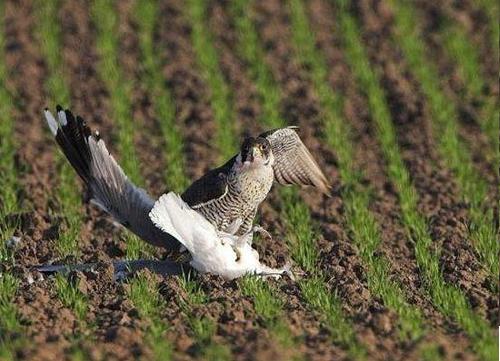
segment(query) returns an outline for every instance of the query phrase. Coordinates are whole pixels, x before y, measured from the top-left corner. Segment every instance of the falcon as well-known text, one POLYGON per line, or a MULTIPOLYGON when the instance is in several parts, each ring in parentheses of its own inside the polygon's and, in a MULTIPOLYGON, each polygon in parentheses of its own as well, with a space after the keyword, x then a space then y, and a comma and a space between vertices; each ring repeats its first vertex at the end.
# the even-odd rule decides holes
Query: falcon
MULTIPOLYGON (((262 227, 252 225, 259 206, 267 196, 274 182, 284 185, 314 186, 324 193, 328 193, 330 188, 328 181, 311 154, 299 137, 296 131, 297 127, 286 127, 265 132, 255 137, 249 137, 244 140, 238 153, 223 165, 208 172, 189 186, 181 195, 182 201, 205 218, 219 232, 248 239, 247 235, 256 231, 269 235, 262 227)), ((56 117, 46 108, 44 114, 49 127, 63 153, 84 183, 92 202, 109 214, 124 226, 148 243, 171 250, 178 250, 180 244, 176 238, 155 225, 149 215, 155 203, 154 199, 130 181, 108 150, 97 132, 92 133, 85 121, 79 116, 74 116, 70 110, 64 110, 58 104, 56 117)))

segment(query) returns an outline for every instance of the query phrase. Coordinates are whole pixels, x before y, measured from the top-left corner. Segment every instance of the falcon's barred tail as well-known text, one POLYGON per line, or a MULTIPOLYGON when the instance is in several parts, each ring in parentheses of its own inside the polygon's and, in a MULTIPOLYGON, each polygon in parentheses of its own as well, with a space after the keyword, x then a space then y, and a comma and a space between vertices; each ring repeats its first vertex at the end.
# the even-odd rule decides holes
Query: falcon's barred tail
POLYGON ((154 204, 154 200, 142 189, 137 187, 130 181, 113 157, 109 153, 103 140, 99 139, 98 135, 92 135, 90 129, 81 117, 76 117, 68 110, 63 110, 58 104, 57 108, 57 121, 48 109, 45 109, 44 114, 50 129, 64 154, 85 184, 90 193, 92 201, 141 238, 151 244, 173 250, 178 248, 179 244, 175 238, 157 228, 149 218, 149 214, 154 204))

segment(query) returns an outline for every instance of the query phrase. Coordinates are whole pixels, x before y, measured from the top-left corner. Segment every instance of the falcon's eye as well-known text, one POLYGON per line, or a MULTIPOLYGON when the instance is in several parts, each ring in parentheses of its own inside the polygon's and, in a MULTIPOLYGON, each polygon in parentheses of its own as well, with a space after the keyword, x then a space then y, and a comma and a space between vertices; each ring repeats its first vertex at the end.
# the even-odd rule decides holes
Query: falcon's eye
POLYGON ((261 149, 265 151, 267 151, 269 147, 267 143, 263 143, 261 146, 261 149))

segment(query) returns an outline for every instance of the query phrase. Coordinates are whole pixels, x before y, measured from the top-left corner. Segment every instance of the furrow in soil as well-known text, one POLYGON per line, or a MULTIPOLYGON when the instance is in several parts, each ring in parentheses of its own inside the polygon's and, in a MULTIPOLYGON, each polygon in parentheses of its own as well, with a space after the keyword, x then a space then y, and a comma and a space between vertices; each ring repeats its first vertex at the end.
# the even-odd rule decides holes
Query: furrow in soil
MULTIPOLYGON (((457 63, 445 49, 445 31, 456 32, 463 29, 464 42, 470 42, 470 47, 476 47, 475 37, 480 34, 484 37, 488 36, 484 26, 479 25, 477 17, 484 20, 482 12, 471 9, 467 11, 455 8, 452 3, 438 4, 424 0, 417 3, 420 9, 417 13, 422 21, 422 33, 428 45, 433 59, 437 59, 436 64, 442 79, 441 83, 447 96, 454 101, 458 111, 460 126, 459 133, 471 150, 473 163, 490 184, 490 194, 494 195, 498 185, 496 155, 498 151, 481 128, 481 123, 485 121, 482 117, 491 116, 488 107, 494 107, 498 110, 498 82, 491 73, 492 68, 498 69, 498 60, 491 53, 484 59, 478 50, 473 53, 480 68, 476 76, 479 80, 475 82, 483 83, 482 89, 467 89, 473 87, 461 74, 457 63)), ((483 40, 482 44, 490 44, 483 40)))
MULTIPOLYGON (((230 9, 217 4, 212 7, 212 28, 214 32, 216 45, 221 51, 221 68, 232 90, 238 118, 244 133, 254 136, 265 130, 257 121, 262 114, 261 104, 255 86, 249 78, 249 72, 244 60, 240 56, 233 45, 239 40, 232 21, 230 9)), ((305 342, 297 350, 312 359, 326 359, 330 357, 344 357, 344 351, 332 344, 315 315, 308 310, 308 306, 302 299, 301 292, 294 282, 283 280, 280 287, 287 299, 285 306, 284 318, 288 321, 293 335, 299 337, 305 334, 305 342)), ((263 262, 274 267, 282 266, 289 256, 287 250, 286 243, 280 235, 287 231, 283 226, 276 226, 279 221, 280 214, 276 207, 278 200, 277 188, 275 189, 262 206, 258 222, 277 237, 271 241, 262 240, 255 245, 263 262)))
POLYGON ((388 101, 395 125, 402 156, 419 195, 419 209, 429 221, 431 235, 434 241, 434 249, 441 253, 441 264, 445 280, 461 288, 467 295, 475 311, 483 314, 491 323, 495 323, 498 306, 497 300, 491 291, 487 272, 482 267, 468 238, 466 205, 460 201, 460 195, 452 174, 439 157, 435 140, 436 135, 432 133, 430 116, 423 96, 416 81, 409 72, 404 60, 385 35, 392 33, 390 11, 381 3, 362 0, 359 5, 360 17, 363 25, 367 49, 374 65, 381 69, 381 81, 386 91, 388 101))
POLYGON ((366 99, 360 94, 360 90, 344 59, 341 51, 342 43, 340 31, 335 15, 335 9, 325 0, 315 0, 310 3, 309 11, 317 38, 317 45, 325 56, 330 70, 329 77, 332 88, 344 95, 344 113, 351 125, 355 145, 355 169, 363 169, 364 177, 361 182, 373 192, 370 210, 377 220, 381 233, 382 240, 378 250, 390 261, 390 275, 402 286, 408 302, 421 308, 426 320, 427 333, 418 345, 400 345, 409 358, 411 354, 418 358, 418 350, 428 342, 436 340, 445 351, 445 355, 450 358, 463 353, 468 345, 465 335, 446 334, 450 323, 436 310, 426 294, 421 290, 422 280, 415 258, 413 245, 400 217, 401 212, 396 189, 389 179, 381 148, 378 142, 366 99), (457 343, 462 346, 457 348, 457 343))
POLYGON ((257 27, 266 52, 266 59, 276 80, 282 89, 284 102, 281 109, 288 124, 299 124, 301 135, 307 145, 317 157, 321 167, 333 184, 334 193, 331 198, 318 195, 314 190, 300 192, 310 208, 323 236, 319 241, 321 266, 328 278, 328 286, 332 292, 336 292, 342 300, 344 311, 349 315, 363 315, 355 318, 355 328, 360 340, 371 340, 362 344, 368 344, 370 356, 383 358, 386 351, 396 352, 396 342, 389 335, 395 328, 397 317, 383 306, 379 300, 373 298, 366 284, 366 270, 348 235, 344 217, 343 202, 339 193, 341 185, 335 158, 334 150, 328 149, 319 141, 322 137, 319 104, 310 82, 304 69, 298 66, 294 59, 287 9, 281 1, 266 2, 255 5, 257 27), (386 325, 389 331, 380 332, 379 328, 382 324, 386 325))

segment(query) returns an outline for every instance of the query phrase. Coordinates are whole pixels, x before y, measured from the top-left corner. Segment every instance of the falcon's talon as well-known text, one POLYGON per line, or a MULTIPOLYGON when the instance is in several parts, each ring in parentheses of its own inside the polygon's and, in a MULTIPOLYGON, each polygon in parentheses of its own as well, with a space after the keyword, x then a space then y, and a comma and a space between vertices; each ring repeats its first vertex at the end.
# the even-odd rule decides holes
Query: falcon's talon
POLYGON ((239 247, 236 247, 232 246, 232 248, 236 255, 236 260, 234 261, 238 262, 241 258, 241 254, 238 248, 239 247))
POLYGON ((262 226, 258 225, 254 225, 252 228, 252 232, 258 233, 267 238, 270 240, 274 239, 273 238, 271 234, 265 229, 262 226))
POLYGON ((247 233, 241 236, 237 237, 235 244, 237 247, 241 247, 245 245, 245 243, 249 244, 250 246, 252 243, 253 237, 253 233, 251 232, 247 232, 247 233))

